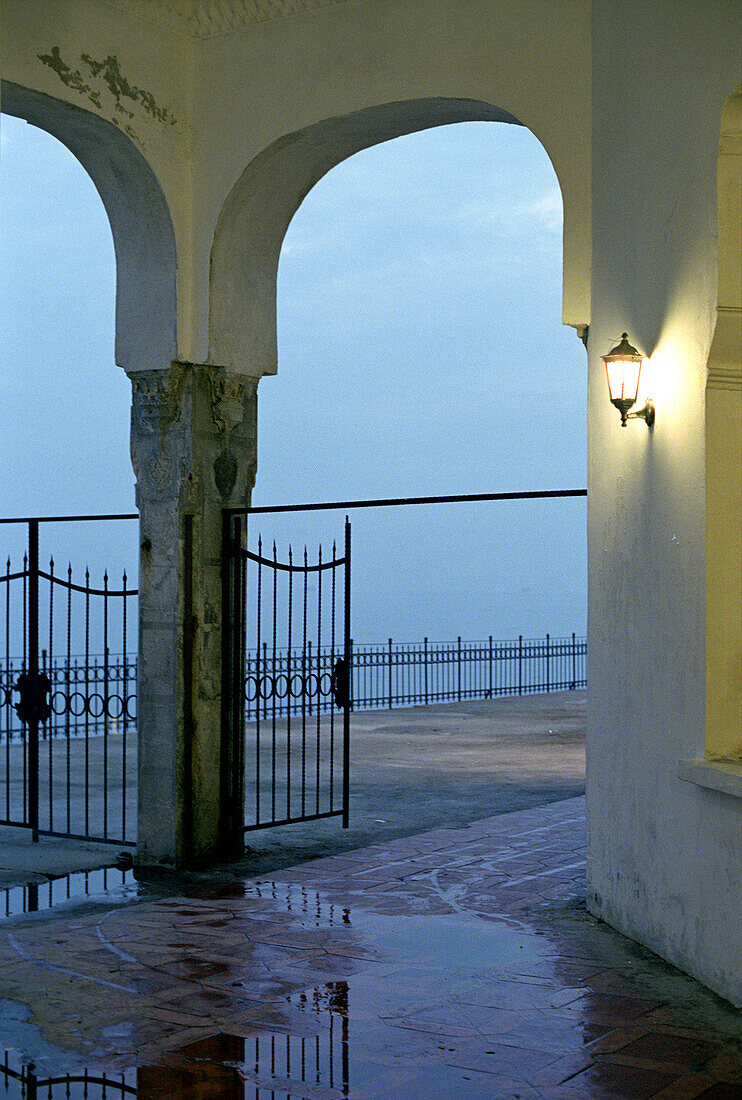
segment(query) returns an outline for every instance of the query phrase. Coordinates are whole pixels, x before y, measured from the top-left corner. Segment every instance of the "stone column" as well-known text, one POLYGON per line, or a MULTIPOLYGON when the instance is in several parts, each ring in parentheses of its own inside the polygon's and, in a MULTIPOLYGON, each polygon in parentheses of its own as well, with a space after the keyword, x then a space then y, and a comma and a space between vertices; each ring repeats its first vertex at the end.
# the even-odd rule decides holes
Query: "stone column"
POLYGON ((234 844, 220 836, 220 788, 224 779, 221 747, 222 603, 221 556, 223 507, 248 505, 256 468, 256 381, 224 368, 175 362, 168 369, 133 373, 131 447, 140 520, 138 723, 139 762, 138 861, 141 865, 197 866, 234 853, 234 844))

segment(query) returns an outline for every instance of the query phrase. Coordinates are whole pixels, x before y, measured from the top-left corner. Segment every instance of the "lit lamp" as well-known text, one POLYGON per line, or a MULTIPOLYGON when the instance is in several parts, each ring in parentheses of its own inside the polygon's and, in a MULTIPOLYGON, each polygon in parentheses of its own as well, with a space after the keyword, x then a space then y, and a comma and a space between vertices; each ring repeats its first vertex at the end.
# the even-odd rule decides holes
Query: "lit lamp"
POLYGON ((605 363, 610 399, 619 410, 621 415, 621 426, 625 427, 629 418, 643 418, 648 427, 652 427, 655 419, 655 408, 651 399, 647 399, 642 408, 633 412, 629 412, 637 400, 642 367, 645 358, 628 341, 627 333, 623 332, 620 342, 606 355, 602 356, 605 363))

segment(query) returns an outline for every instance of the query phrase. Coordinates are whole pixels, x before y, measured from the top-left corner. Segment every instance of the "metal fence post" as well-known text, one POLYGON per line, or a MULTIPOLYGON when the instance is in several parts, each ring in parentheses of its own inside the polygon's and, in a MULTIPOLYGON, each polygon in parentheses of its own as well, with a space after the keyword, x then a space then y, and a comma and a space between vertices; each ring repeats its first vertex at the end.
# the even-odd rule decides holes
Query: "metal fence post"
POLYGON ((25 1069, 24 1074, 21 1079, 21 1083, 25 1088, 24 1095, 26 1100, 37 1100, 38 1094, 38 1078, 35 1072, 35 1067, 33 1063, 29 1063, 25 1069))
POLYGON ((489 638, 488 654, 489 676, 489 682, 488 697, 493 698, 493 639, 491 634, 489 638))
MULTIPOLYGON (((223 516, 222 541, 222 670, 220 792, 220 830, 222 843, 228 852, 242 851, 244 820, 245 707, 243 701, 246 670, 245 635, 245 571, 240 552, 243 542, 243 520, 224 511, 223 516)), ((255 661, 256 692, 255 712, 258 722, 260 717, 260 654, 258 650, 255 661)), ((191 676, 190 688, 192 692, 192 622, 184 638, 190 649, 185 664, 191 676)), ((188 595, 186 612, 193 614, 193 595, 191 591, 188 595)), ((192 713, 190 709, 183 717, 192 723, 192 713)), ((192 531, 188 531, 188 538, 192 539, 192 531)), ((189 626, 187 616, 184 625, 189 626)))
POLYGON ((575 631, 572 634, 572 673, 571 690, 576 690, 576 642, 575 631))
MULTIPOLYGON (((38 678, 39 668, 39 520, 31 519, 28 524, 28 639, 27 672, 32 682, 38 678)), ((38 842, 39 813, 39 720, 32 717, 27 724, 28 752, 28 822, 32 831, 32 842, 38 842)))
POLYGON ((388 638, 388 708, 392 710, 392 638, 388 638))
POLYGON ((350 617, 351 613, 351 529, 349 520, 346 515, 345 532, 345 581, 344 604, 344 643, 346 664, 348 675, 348 688, 344 704, 343 717, 343 812, 342 823, 344 829, 349 827, 349 786, 350 764, 350 710, 352 703, 352 646, 350 617))
POLYGON ((550 636, 547 631, 546 638, 546 686, 547 694, 550 690, 550 666, 549 662, 550 654, 550 636))
POLYGON ((458 636, 457 641, 457 695, 458 701, 461 701, 462 696, 461 681, 461 636, 458 636))
POLYGON ((426 635, 424 639, 424 692, 425 704, 428 705, 428 639, 426 635))
MULTIPOLYGON (((308 669, 307 680, 306 679, 307 684, 311 684, 312 664, 312 643, 311 639, 307 639, 307 665, 308 669)), ((313 693, 309 690, 305 689, 308 700, 308 712, 311 718, 312 714, 312 703, 313 693)))
POLYGON ((522 644, 523 640, 522 635, 519 636, 518 651, 518 692, 519 696, 522 695, 522 644))
POLYGON ((351 709, 353 709, 355 694, 353 687, 354 663, 354 641, 351 636, 349 640, 348 678, 349 688, 349 695, 351 703, 351 709))

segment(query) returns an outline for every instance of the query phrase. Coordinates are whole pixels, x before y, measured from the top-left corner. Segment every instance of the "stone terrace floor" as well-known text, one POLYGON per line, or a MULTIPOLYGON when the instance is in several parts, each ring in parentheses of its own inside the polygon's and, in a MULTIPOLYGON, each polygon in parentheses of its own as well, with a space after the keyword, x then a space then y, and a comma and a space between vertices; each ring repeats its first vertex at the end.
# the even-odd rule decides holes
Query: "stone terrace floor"
POLYGON ((674 1100, 742 1097, 742 1015, 704 988, 588 916, 584 906, 584 800, 574 798, 477 821, 466 827, 438 829, 315 860, 260 877, 242 877, 235 869, 191 884, 176 896, 111 897, 86 908, 11 920, 0 927, 0 1021, 10 1067, 32 1057, 39 1077, 65 1071, 113 1074, 140 1098, 162 1098, 416 1100, 502 1098, 662 1097, 674 1100))

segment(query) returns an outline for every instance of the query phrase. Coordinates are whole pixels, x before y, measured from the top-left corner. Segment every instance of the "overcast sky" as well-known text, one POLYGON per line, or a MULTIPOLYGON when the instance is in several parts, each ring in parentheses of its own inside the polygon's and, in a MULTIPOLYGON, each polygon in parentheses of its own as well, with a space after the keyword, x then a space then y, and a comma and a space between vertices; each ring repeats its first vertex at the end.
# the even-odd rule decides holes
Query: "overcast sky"
MULTIPOLYGON (((254 503, 277 503, 334 498, 584 487, 585 481, 585 354, 574 332, 561 326, 561 196, 550 161, 536 139, 523 128, 492 123, 465 123, 413 135, 364 151, 335 168, 310 193, 290 225, 279 268, 279 374, 259 387, 259 468, 254 503)), ((133 510, 133 479, 128 452, 130 383, 113 361, 114 258, 110 230, 94 186, 69 152, 49 135, 3 115, 0 166, 0 439, 0 515, 133 510)), ((581 501, 421 508, 354 514, 354 633, 356 640, 559 633, 585 628, 585 504, 581 501)), ((58 555, 135 571, 135 537, 58 532, 58 555)), ((260 523, 282 545, 342 535, 341 514, 260 523)))

